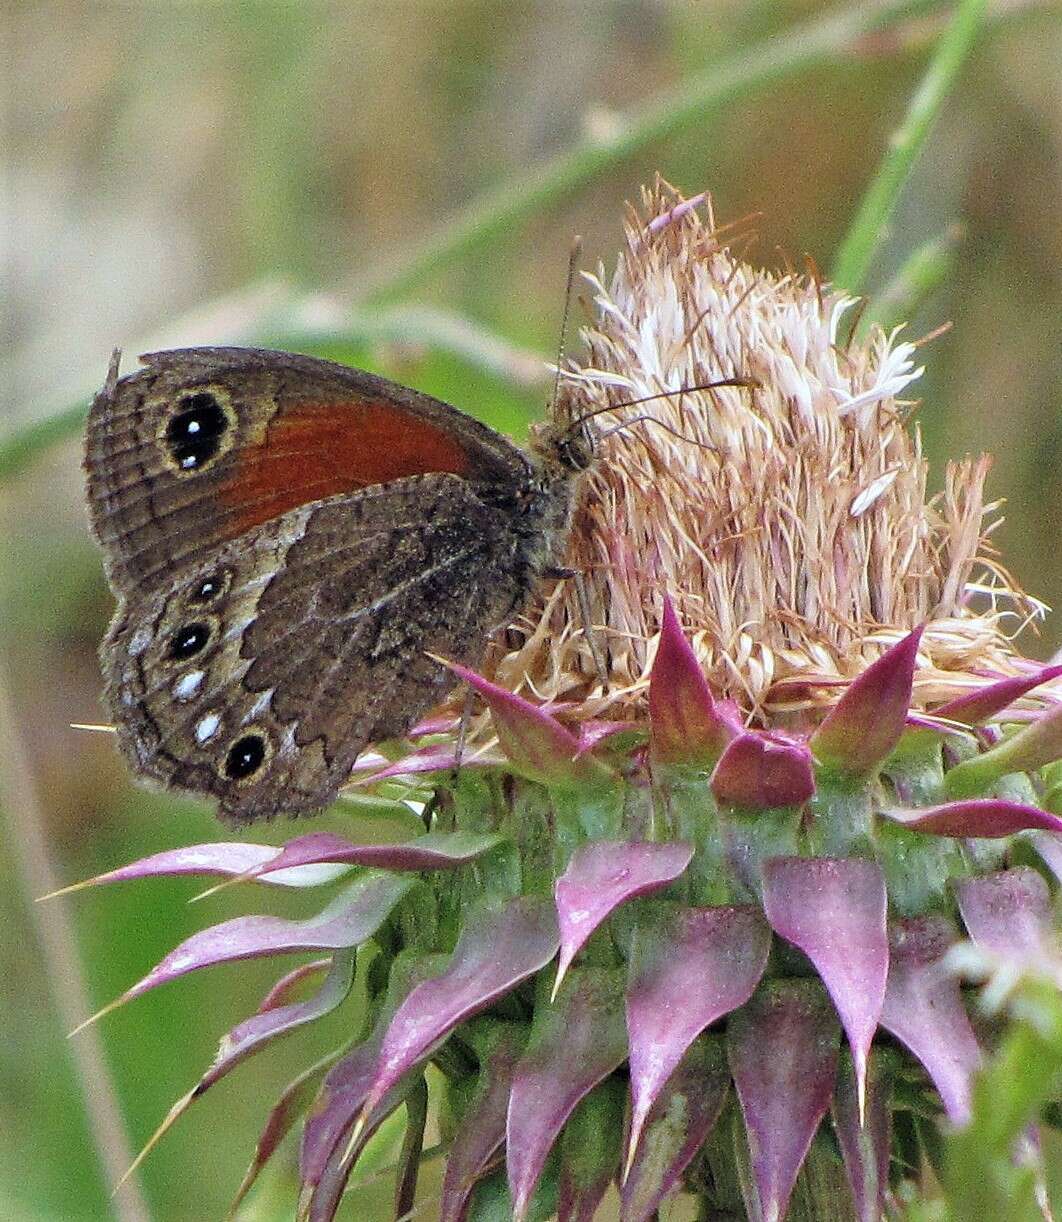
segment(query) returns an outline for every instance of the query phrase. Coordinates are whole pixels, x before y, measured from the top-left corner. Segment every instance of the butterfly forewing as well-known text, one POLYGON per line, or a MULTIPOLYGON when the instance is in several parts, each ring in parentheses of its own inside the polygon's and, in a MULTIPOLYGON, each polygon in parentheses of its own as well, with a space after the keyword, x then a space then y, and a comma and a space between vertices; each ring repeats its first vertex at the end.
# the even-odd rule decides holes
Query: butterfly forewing
POLYGON ((90 511, 96 532, 106 551, 111 582, 120 590, 167 586, 175 569, 195 563, 202 550, 231 540, 295 507, 422 472, 448 472, 481 483, 512 486, 528 479, 528 461, 521 451, 496 433, 448 405, 375 376, 326 361, 264 350, 201 348, 151 354, 143 358, 148 367, 101 391, 90 412, 86 452, 90 511))

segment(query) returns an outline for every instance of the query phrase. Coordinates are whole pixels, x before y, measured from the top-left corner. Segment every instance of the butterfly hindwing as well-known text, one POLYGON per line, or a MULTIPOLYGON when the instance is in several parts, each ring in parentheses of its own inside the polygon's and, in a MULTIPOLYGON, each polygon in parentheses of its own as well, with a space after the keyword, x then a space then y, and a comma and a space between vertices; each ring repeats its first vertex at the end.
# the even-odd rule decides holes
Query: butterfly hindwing
POLYGON ((442 473, 403 479, 287 512, 242 534, 238 539, 198 551, 168 586, 136 591, 122 600, 103 649, 110 703, 123 749, 137 770, 170 787, 214 795, 223 815, 239 820, 317 809, 332 800, 365 745, 402 733, 453 685, 450 673, 426 657, 428 651, 474 666, 481 660, 489 633, 505 621, 527 592, 527 578, 510 517, 480 500, 465 479, 442 473))

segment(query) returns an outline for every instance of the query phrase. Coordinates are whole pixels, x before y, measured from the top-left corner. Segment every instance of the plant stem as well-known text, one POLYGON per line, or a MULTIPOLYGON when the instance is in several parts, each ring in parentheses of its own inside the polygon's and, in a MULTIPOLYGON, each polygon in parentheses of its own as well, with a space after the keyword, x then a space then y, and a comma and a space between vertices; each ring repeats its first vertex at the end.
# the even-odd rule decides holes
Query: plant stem
MULTIPOLYGON (((939 7, 943 0, 885 0, 871 6, 859 0, 848 9, 792 27, 754 47, 717 60, 673 89, 661 92, 652 101, 620 118, 614 134, 608 139, 589 139, 480 196, 396 268, 385 269, 351 288, 350 303, 379 306, 401 297, 443 267, 517 225, 655 141, 671 135, 703 117, 709 109, 797 72, 825 62, 869 33, 939 7)), ((51 445, 78 432, 85 414, 80 403, 12 430, 0 440, 0 481, 14 476, 51 445)), ((283 328, 282 315, 296 311, 302 303, 293 297, 286 312, 282 304, 259 319, 258 330, 248 335, 249 312, 240 312, 235 325, 220 326, 214 342, 249 342, 283 328)), ((193 321, 203 324, 199 311, 193 321)))
MULTIPOLYGON (((513 345, 483 325, 460 314, 429 307, 400 305, 390 309, 352 313, 348 304, 336 298, 325 301, 318 294, 311 304, 305 298, 290 296, 287 302, 274 301, 259 317, 233 321, 223 307, 229 299, 218 302, 214 343, 248 343, 296 350, 320 348, 340 338, 347 343, 396 343, 422 346, 434 352, 452 353, 470 366, 520 387, 546 386, 548 379, 547 356, 513 345), (324 325, 306 321, 325 312, 328 320, 324 325)), ((77 392, 80 402, 15 429, 0 440, 0 482, 19 474, 44 450, 77 434, 83 426, 91 389, 77 392)), ((134 352, 155 350, 175 342, 157 338, 133 345, 134 352)), ((202 334, 206 326, 199 324, 192 335, 202 334)))
POLYGON ((946 97, 971 51, 983 23, 987 0, 962 0, 937 44, 926 71, 912 97, 904 120, 889 142, 889 150, 877 170, 835 259, 832 280, 838 287, 850 292, 861 292, 870 263, 885 235, 900 194, 946 97))
MULTIPOLYGON (((28 898, 54 892, 60 884, 50 862, 42 812, 34 779, 4 673, 0 669, 0 744, 4 745, 3 767, 0 771, 0 808, 6 809, 10 825, 9 842, 28 898)), ((92 1027, 67 1045, 79 1083, 89 1128, 106 1183, 117 1183, 133 1161, 121 1108, 98 1029, 92 1027)), ((93 1010, 65 897, 42 904, 30 904, 39 941, 43 973, 48 981, 60 1023, 68 1031, 93 1010)), ((137 1177, 130 1177, 111 1203, 118 1222, 147 1222, 151 1215, 137 1177)))
MULTIPOLYGON (((188 313, 150 337, 144 337, 131 348, 136 353, 192 345, 208 335, 212 344, 244 344, 253 342, 270 328, 282 324, 285 317, 297 304, 291 283, 277 278, 247 284, 188 313)), ((41 453, 53 445, 75 435, 82 429, 89 399, 102 382, 107 359, 101 357, 99 368, 93 371, 82 370, 58 389, 55 402, 65 404, 59 408, 44 408, 38 418, 6 431, 0 439, 0 482, 19 474, 41 453)), ((0 376, 12 376, 8 370, 0 366, 0 376)))
POLYGON ((887 332, 897 325, 909 319, 922 302, 947 279, 954 267, 956 251, 962 236, 962 226, 952 224, 946 231, 920 245, 911 253, 888 283, 870 302, 860 320, 858 331, 863 334, 874 323, 887 332))
POLYGON ((907 17, 939 6, 938 0, 887 0, 874 6, 858 2, 848 9, 792 27, 754 47, 717 60, 673 89, 665 91, 649 103, 620 117, 609 139, 588 139, 516 178, 508 180, 471 203, 439 233, 430 238, 399 267, 359 287, 373 303, 392 300, 410 291, 444 266, 513 227, 651 143, 671 135, 699 119, 711 108, 760 86, 815 65, 849 46, 858 38, 907 17))

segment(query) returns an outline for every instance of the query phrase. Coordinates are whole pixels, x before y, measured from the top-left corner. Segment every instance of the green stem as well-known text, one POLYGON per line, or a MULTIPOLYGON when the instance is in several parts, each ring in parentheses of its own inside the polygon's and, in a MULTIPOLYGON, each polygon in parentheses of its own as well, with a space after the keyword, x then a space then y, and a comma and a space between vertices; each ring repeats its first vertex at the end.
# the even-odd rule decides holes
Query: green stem
POLYGON ((971 51, 983 21, 987 0, 961 0, 950 24, 938 43, 925 73, 910 102, 903 122, 890 141, 890 147, 867 191, 835 259, 832 279, 836 285, 850 292, 860 291, 872 260, 881 242, 902 190, 947 95, 971 51))
MULTIPOLYGON (((283 305, 274 301, 253 317, 229 319, 224 308, 230 299, 221 299, 208 315, 216 320, 214 342, 236 344, 248 343, 298 351, 320 349, 341 339, 344 344, 387 342, 425 346, 433 351, 453 354, 469 366, 522 387, 548 382, 547 356, 513 345, 480 323, 455 312, 403 304, 384 311, 351 311, 334 304, 333 315, 343 314, 342 330, 305 326, 301 320, 305 299, 292 296, 283 305)), ((79 395, 80 402, 9 432, 0 442, 0 481, 19 475, 42 451, 77 434, 84 425, 89 397, 101 378, 97 376, 79 395)), ((137 353, 167 346, 172 340, 148 341, 133 344, 132 351, 137 353)), ((209 324, 197 326, 198 331, 207 332, 209 324)))
MULTIPOLYGON (((858 2, 847 10, 795 26, 755 47, 718 60, 673 89, 662 92, 650 103, 621 117, 610 139, 588 139, 524 174, 508 180, 471 203, 397 269, 384 270, 375 279, 356 286, 356 301, 375 306, 401 297, 443 267, 513 227, 655 141, 666 138, 703 117, 712 108, 766 84, 823 63, 864 36, 889 25, 940 7, 941 0, 886 0, 874 5, 858 2)), ((0 442, 0 481, 15 475, 52 444, 75 434, 81 428, 85 408, 79 404, 12 430, 0 442)), ((247 343, 283 328, 282 306, 268 312, 252 335, 247 333, 250 316, 241 315, 241 326, 218 327, 222 338, 214 342, 247 343)))
POLYGON ((849 9, 790 28, 755 47, 716 61, 672 90, 664 91, 648 104, 620 117, 609 139, 589 139, 485 193, 456 216, 441 232, 428 239, 402 266, 386 275, 379 283, 360 286, 372 302, 389 301, 410 291, 443 267, 518 224, 636 152, 687 127, 717 105, 800 70, 814 67, 865 35, 897 21, 940 6, 938 0, 888 0, 875 6, 857 2, 849 9))
MULTIPOLYGON (((139 1173, 130 1176, 130 1168, 135 1165, 118 1094, 111 1072, 99 1028, 93 1026, 77 1039, 51 1046, 50 1055, 57 1061, 68 1054, 82 1099, 68 1098, 65 1109, 72 1114, 80 1102, 102 1172, 103 1183, 116 1184, 128 1177, 106 1214, 119 1222, 149 1222, 152 1214, 143 1194, 139 1173)), ((6 811, 8 836, 13 868, 19 872, 26 897, 54 893, 60 882, 52 863, 45 813, 28 755, 24 718, 20 718, 9 690, 6 668, 0 668, 0 809, 6 811)), ((64 899, 44 904, 29 904, 37 937, 38 971, 51 991, 60 1027, 68 1031, 94 1008, 79 954, 77 935, 64 899)), ((99 1202, 87 1199, 84 1206, 91 1211, 104 1203, 102 1194, 99 1202)), ((54 1038, 51 1032, 41 1031, 41 1041, 54 1038)))
MULTIPOLYGON (((342 341, 381 342, 419 347, 455 356, 469 366, 517 386, 540 387, 549 385, 548 355, 518 346, 480 322, 457 312, 424 305, 402 304, 383 311, 377 309, 348 311, 343 323, 342 341)), ((269 343, 281 347, 325 348, 337 339, 336 331, 327 329, 297 328, 269 338, 269 343)))
POLYGON ((87 412, 87 404, 82 402, 14 429, 0 443, 0 481, 13 477, 30 465, 36 457, 51 447, 76 435, 83 427, 87 412))
MULTIPOLYGON (((259 342, 263 335, 297 319, 302 303, 289 280, 276 277, 250 283, 233 292, 218 297, 205 306, 192 311, 154 335, 142 338, 129 348, 134 354, 185 345, 190 336, 209 336, 212 344, 243 345, 259 342)), ((52 445, 78 434, 82 430, 89 400, 102 382, 107 362, 103 354, 96 371, 82 371, 66 385, 59 388, 52 405, 43 406, 37 419, 5 431, 0 441, 0 481, 12 478, 23 470, 40 454, 52 445)), ((0 366, 0 377, 12 376, 7 368, 0 366)))
POLYGON ((406 1100, 407 1123, 399 1163, 400 1172, 396 1186, 394 1218, 402 1218, 413 1208, 422 1156, 424 1135, 427 1121, 429 1096, 426 1082, 422 1077, 406 1100))
POLYGON ((908 257, 882 291, 873 298, 860 320, 859 331, 864 332, 874 324, 888 332, 901 323, 909 319, 926 298, 948 279, 954 267, 957 247, 962 237, 962 226, 952 224, 946 231, 918 246, 908 257))

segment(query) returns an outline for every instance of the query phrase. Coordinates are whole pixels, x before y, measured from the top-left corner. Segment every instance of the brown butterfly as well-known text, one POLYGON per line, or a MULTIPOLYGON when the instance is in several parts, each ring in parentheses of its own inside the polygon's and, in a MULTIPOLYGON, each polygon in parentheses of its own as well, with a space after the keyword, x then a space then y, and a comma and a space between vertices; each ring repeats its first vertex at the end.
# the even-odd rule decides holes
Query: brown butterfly
POLYGON ((563 552, 576 476, 592 462, 586 424, 555 418, 535 428, 528 453, 466 414, 429 396, 349 367, 290 353, 238 348, 197 348, 146 354, 143 370, 119 379, 117 356, 90 411, 85 460, 91 516, 118 605, 101 651, 108 701, 121 748, 138 774, 170 788, 214 796, 223 816, 240 821, 313 810, 330 803, 366 745, 403 734, 454 684, 452 674, 427 656, 430 652, 475 667, 482 661, 490 633, 507 623, 563 552))

